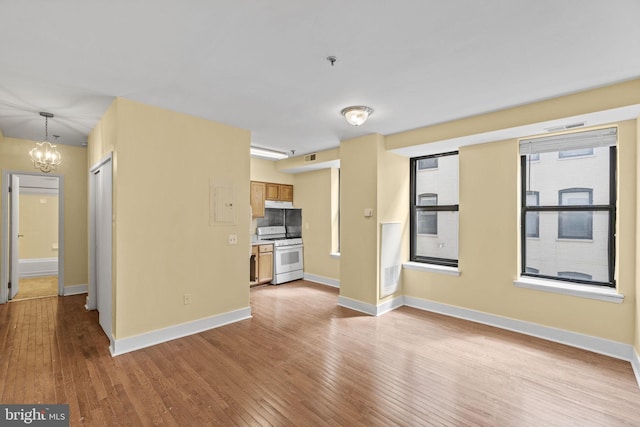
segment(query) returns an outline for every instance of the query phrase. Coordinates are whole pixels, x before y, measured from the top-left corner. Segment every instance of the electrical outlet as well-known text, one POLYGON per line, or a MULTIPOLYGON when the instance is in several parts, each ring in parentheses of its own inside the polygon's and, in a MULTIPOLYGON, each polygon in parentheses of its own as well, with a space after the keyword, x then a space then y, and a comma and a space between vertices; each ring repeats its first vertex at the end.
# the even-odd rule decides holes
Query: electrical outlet
POLYGON ((191 294, 184 294, 183 298, 184 304, 184 305, 188 305, 191 304, 192 300, 192 298, 191 294))
POLYGON ((229 235, 228 237, 228 241, 229 245, 236 245, 237 243, 237 235, 229 235))

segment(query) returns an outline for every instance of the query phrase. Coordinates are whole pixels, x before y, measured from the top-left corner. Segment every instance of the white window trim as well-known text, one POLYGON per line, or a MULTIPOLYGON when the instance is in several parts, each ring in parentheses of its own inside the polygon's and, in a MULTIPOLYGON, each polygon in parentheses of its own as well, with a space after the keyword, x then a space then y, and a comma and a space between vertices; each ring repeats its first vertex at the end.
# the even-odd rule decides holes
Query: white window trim
POLYGON ((460 276, 460 271, 455 267, 451 267, 433 264, 429 264, 418 262, 413 262, 409 261, 402 264, 403 269, 418 271, 438 273, 447 275, 456 276, 460 276))
POLYGON ((536 290, 573 296, 610 302, 617 303, 622 303, 624 299, 624 295, 617 292, 615 288, 593 285, 586 285, 561 281, 522 276, 513 281, 516 287, 536 290))

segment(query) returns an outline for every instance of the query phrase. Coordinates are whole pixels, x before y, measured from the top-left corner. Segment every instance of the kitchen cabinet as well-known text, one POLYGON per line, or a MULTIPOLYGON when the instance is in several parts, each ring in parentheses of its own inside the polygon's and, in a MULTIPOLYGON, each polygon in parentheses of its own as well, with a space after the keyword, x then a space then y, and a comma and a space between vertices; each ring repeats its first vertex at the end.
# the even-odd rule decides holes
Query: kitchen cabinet
POLYGON ((254 181, 251 181, 250 194, 250 202, 252 210, 252 214, 253 218, 260 218, 265 216, 265 200, 278 201, 293 202, 293 186, 286 184, 270 183, 254 181))
POLYGON ((250 261, 250 270, 251 274, 250 281, 250 285, 255 285, 272 282, 273 278, 273 244, 252 245, 252 253, 250 261))
POLYGON ((283 201, 293 202, 293 185, 270 183, 266 183, 266 200, 283 201))
POLYGON ((251 181, 250 194, 250 203, 252 210, 252 216, 255 218, 264 217, 265 213, 266 186, 264 182, 251 181))

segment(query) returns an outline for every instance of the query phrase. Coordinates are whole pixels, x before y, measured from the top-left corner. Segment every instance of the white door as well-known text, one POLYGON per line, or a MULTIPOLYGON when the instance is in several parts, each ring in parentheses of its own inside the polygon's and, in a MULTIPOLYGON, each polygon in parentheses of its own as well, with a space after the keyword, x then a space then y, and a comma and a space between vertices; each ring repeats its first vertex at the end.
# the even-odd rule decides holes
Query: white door
POLYGON ((108 161, 93 172, 94 176, 95 211, 95 271, 97 306, 99 314, 99 323, 110 340, 112 339, 111 331, 112 325, 112 222, 112 163, 108 161))
POLYGON ((20 192, 19 179, 17 175, 11 174, 11 181, 10 206, 10 240, 11 238, 10 247, 10 272, 10 280, 11 286, 8 298, 13 299, 18 292, 19 288, 19 233, 19 196, 20 192))

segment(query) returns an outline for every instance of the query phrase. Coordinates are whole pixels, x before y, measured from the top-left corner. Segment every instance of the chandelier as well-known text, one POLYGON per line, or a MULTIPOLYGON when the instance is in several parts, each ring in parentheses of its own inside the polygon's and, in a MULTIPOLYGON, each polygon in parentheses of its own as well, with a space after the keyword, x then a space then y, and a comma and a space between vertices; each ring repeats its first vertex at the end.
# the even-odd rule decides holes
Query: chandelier
POLYGON ((39 115, 45 118, 45 140, 37 144, 29 153, 34 164, 34 168, 39 168, 43 173, 48 173, 56 170, 57 166, 61 164, 62 158, 55 145, 51 144, 48 139, 48 119, 54 117, 53 113, 44 112, 40 112, 39 115))

